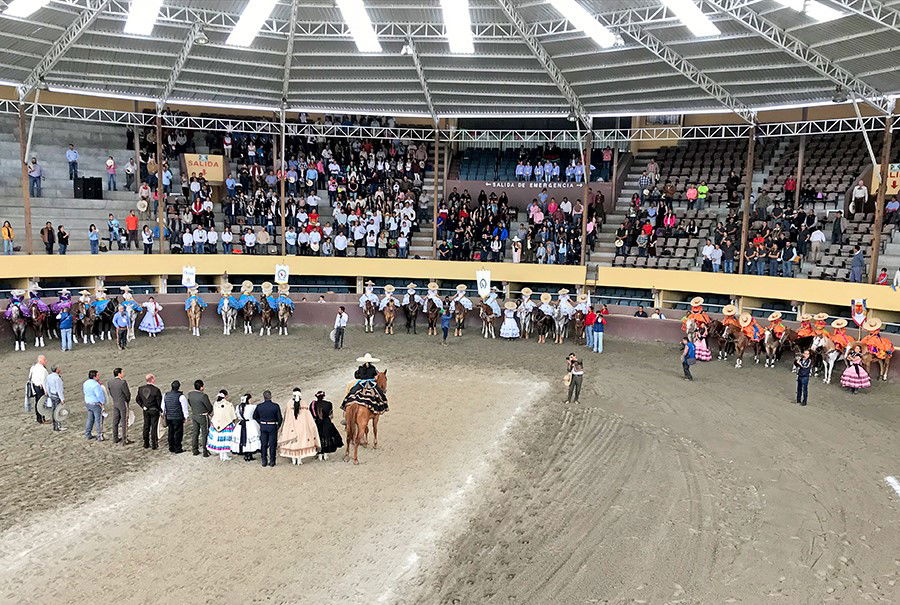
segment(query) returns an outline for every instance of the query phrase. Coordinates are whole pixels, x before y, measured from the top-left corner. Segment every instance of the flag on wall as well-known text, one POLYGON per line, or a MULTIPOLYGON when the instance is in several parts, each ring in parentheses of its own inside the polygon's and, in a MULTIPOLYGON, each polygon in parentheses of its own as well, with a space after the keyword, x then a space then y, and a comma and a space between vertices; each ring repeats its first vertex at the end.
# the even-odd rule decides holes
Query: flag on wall
POLYGON ((289 266, 286 264, 276 264, 275 267, 274 279, 275 283, 280 284, 284 284, 288 283, 289 277, 289 266))
POLYGON ((866 303, 866 299, 853 299, 851 302, 851 317, 858 327, 865 321, 867 312, 866 303))
POLYGON ((476 280, 478 293, 480 297, 485 298, 491 293, 491 274, 489 270, 478 270, 476 273, 476 280))
POLYGON ((182 285, 187 288, 191 288, 196 286, 196 270, 194 266, 183 266, 182 275, 182 285))

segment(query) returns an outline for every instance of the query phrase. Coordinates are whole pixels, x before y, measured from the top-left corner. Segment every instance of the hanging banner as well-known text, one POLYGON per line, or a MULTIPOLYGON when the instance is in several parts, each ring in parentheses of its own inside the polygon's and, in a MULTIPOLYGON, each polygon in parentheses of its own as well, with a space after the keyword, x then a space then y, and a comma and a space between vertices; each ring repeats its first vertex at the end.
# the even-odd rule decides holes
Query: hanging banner
POLYGON ((289 280, 289 266, 286 264, 275 264, 274 282, 277 284, 287 284, 289 280))
MULTIPOLYGON (((900 163, 893 163, 888 165, 886 195, 897 195, 900 191, 900 163)), ((880 183, 880 164, 873 167, 870 189, 871 194, 876 194, 880 183)))
POLYGON ((851 301, 851 317, 857 326, 861 326, 864 321, 865 321, 867 312, 866 299, 855 299, 851 301))
POLYGON ((211 183, 222 183, 225 179, 224 157, 220 155, 196 154, 183 154, 186 171, 188 176, 201 176, 211 183))
POLYGON ((485 298, 491 293, 491 272, 488 270, 476 270, 476 280, 478 293, 480 297, 485 298))
POLYGON ((191 288, 196 286, 196 271, 195 267, 191 266, 183 266, 182 275, 182 285, 187 288, 191 288))

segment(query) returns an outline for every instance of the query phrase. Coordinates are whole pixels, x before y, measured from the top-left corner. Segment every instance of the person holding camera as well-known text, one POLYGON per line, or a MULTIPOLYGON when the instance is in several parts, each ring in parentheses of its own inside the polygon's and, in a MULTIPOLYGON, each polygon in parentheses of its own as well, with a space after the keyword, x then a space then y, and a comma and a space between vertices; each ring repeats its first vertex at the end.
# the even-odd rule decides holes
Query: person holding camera
POLYGON ((570 353, 566 358, 567 364, 567 372, 566 381, 568 388, 567 403, 579 403, 579 399, 583 381, 584 371, 583 363, 574 353, 570 353))

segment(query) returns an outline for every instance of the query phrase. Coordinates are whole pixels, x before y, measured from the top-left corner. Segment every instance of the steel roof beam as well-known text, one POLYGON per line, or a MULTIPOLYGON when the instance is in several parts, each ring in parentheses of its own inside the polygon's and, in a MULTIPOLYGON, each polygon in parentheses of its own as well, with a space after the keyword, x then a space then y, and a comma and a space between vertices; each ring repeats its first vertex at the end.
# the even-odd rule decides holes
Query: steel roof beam
POLYGON ((900 10, 887 6, 883 3, 877 0, 830 0, 831 3, 841 7, 849 11, 867 18, 874 22, 900 33, 900 10))
POLYGON ((27 76, 19 90, 19 98, 23 99, 33 92, 42 80, 96 19, 102 10, 108 6, 110 0, 86 0, 85 8, 75 20, 67 26, 62 35, 56 39, 52 46, 27 76))
POLYGON ((810 68, 820 73, 837 84, 854 93, 868 104, 882 113, 890 114, 894 104, 881 92, 860 79, 849 71, 835 64, 826 57, 813 49, 799 39, 783 30, 773 22, 747 7, 741 0, 700 0, 705 4, 731 17, 749 29, 756 32, 774 45, 795 57, 810 68))
POLYGON ((572 109, 575 116, 587 130, 592 128, 592 121, 577 95, 561 71, 535 35, 530 32, 528 26, 510 0, 496 0, 497 4, 502 8, 507 17, 514 26, 531 51, 565 98, 572 109))
POLYGON ((419 53, 415 43, 411 37, 407 37, 407 44, 409 49, 423 94, 430 114, 435 125, 439 124, 439 119, 434 106, 432 98, 425 76, 419 53))
POLYGON ((199 22, 195 22, 188 34, 180 51, 176 58, 159 99, 159 105, 161 106, 165 104, 175 88, 176 84, 188 58, 191 50, 195 42, 203 30, 203 25, 199 22))
POLYGON ((296 31, 298 7, 298 0, 291 0, 291 7, 288 36, 287 45, 283 68, 282 91, 282 99, 283 103, 288 103, 288 96, 290 80, 290 73, 292 64, 296 31))

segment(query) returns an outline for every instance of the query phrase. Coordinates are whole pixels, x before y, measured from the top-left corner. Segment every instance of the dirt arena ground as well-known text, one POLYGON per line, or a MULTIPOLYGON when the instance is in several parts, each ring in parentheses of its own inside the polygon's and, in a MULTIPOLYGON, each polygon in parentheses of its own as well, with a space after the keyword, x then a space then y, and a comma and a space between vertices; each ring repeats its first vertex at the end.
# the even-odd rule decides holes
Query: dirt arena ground
POLYGON ((13 603, 158 602, 299 603, 795 603, 900 601, 900 498, 884 480, 900 474, 900 387, 885 383, 854 397, 834 386, 812 383, 810 407, 792 406, 794 380, 786 365, 774 370, 713 363, 695 366, 696 383, 682 382, 675 345, 607 341, 604 355, 585 354, 587 375, 581 404, 563 404, 562 358, 575 347, 482 341, 473 330, 444 349, 434 337, 365 335, 353 328, 341 353, 327 347, 325 328, 307 327, 279 339, 205 333, 200 340, 173 329, 156 341, 141 338, 120 356, 105 342, 64 355, 48 346, 50 362, 61 362, 72 414, 65 434, 53 435, 22 411, 22 384, 37 351, 2 353, 0 436, 0 601, 13 603), (124 367, 133 392, 148 370, 157 374, 160 385, 203 377, 210 391, 223 387, 235 395, 271 388, 282 403, 295 384, 309 396, 323 387, 334 401, 366 350, 381 358, 388 369, 391 410, 381 423, 379 450, 361 450, 358 468, 336 457, 295 467, 283 460, 272 470, 237 459, 227 462, 84 441, 80 383, 91 366, 108 377, 116 364, 124 367))

